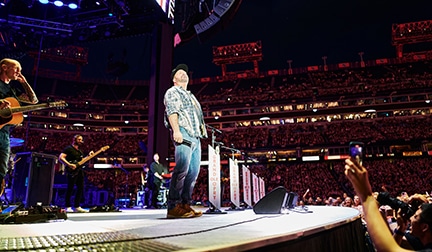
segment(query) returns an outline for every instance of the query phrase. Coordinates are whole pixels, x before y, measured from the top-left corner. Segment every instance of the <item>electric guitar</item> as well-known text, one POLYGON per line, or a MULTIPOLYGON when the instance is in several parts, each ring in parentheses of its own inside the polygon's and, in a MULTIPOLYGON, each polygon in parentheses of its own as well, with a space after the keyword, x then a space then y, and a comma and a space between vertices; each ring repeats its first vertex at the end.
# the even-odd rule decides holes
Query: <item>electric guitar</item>
POLYGON ((76 176, 82 168, 83 164, 85 163, 96 156, 102 152, 103 152, 110 148, 108 145, 103 147, 102 148, 92 154, 85 157, 81 160, 76 162, 77 161, 70 162, 76 165, 76 168, 74 169, 67 167, 66 169, 69 175, 76 176))
POLYGON ((58 107, 66 107, 67 103, 64 101, 60 101, 48 103, 32 105, 23 106, 21 107, 17 99, 11 97, 3 99, 10 102, 10 107, 8 108, 0 109, 0 129, 9 124, 20 124, 23 120, 23 112, 38 110, 49 108, 58 107))

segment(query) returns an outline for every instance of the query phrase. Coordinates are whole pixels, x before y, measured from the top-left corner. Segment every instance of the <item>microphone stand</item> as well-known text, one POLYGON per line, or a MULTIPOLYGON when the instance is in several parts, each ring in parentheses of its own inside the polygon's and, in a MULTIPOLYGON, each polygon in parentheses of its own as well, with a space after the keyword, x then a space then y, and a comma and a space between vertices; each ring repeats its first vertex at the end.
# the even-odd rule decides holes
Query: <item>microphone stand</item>
POLYGON ((216 139, 215 132, 216 132, 220 133, 221 135, 222 131, 216 128, 209 125, 205 124, 206 127, 211 130, 212 147, 215 148, 215 143, 219 145, 223 145, 223 143, 222 142, 218 142, 214 140, 216 139))

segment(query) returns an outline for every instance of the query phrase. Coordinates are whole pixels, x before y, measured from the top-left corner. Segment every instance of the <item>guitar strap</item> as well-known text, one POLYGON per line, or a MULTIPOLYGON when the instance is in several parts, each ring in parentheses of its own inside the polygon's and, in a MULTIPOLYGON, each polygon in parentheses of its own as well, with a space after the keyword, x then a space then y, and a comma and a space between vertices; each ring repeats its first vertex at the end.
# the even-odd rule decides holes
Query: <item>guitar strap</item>
POLYGON ((83 152, 79 149, 76 149, 71 143, 71 148, 78 153, 79 153, 79 155, 80 159, 72 160, 70 161, 77 161, 77 162, 81 161, 84 156, 83 152))

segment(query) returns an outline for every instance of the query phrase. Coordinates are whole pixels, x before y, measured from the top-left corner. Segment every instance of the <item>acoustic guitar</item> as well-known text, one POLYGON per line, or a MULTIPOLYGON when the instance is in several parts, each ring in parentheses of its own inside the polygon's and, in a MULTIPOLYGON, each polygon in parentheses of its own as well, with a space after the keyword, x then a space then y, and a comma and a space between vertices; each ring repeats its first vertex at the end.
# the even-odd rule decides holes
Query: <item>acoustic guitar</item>
POLYGON ((56 107, 66 107, 67 103, 64 101, 58 101, 54 102, 23 106, 21 107, 17 99, 11 97, 3 99, 10 102, 10 107, 8 108, 0 109, 0 129, 7 125, 15 125, 21 123, 23 120, 23 113, 31 111, 44 109, 56 107))
POLYGON ((85 163, 101 153, 102 152, 103 152, 110 148, 108 145, 101 148, 97 151, 92 154, 85 157, 79 161, 76 161, 70 162, 76 165, 76 168, 74 169, 67 167, 66 170, 68 173, 69 174, 73 176, 76 176, 82 168, 84 163, 85 163))

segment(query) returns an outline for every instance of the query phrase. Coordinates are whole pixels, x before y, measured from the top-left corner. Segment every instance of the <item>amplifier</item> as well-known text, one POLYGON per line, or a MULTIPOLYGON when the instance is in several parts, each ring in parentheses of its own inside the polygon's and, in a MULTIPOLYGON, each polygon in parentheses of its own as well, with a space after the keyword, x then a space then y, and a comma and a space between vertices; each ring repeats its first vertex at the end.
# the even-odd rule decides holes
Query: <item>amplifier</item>
POLYGON ((47 154, 31 152, 16 153, 16 159, 20 158, 20 160, 16 163, 13 171, 12 190, 12 199, 13 203, 22 203, 26 207, 40 205, 51 205, 55 170, 54 169, 57 162, 57 156, 47 154))

